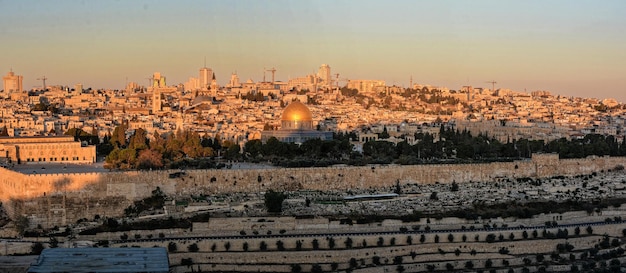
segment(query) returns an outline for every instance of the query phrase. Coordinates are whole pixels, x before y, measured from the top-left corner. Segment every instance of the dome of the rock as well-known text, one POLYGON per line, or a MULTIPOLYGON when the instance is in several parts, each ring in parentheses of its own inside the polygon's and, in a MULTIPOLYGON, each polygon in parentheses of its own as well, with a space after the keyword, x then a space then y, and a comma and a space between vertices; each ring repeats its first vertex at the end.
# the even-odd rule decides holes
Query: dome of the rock
POLYGON ((287 121, 312 121, 312 115, 310 111, 307 106, 302 103, 298 101, 293 101, 285 108, 282 114, 282 119, 280 120, 287 121))
POLYGON ((286 130, 313 130, 313 122, 312 115, 310 111, 307 106, 302 103, 298 101, 292 102, 284 109, 281 120, 281 129, 286 130))

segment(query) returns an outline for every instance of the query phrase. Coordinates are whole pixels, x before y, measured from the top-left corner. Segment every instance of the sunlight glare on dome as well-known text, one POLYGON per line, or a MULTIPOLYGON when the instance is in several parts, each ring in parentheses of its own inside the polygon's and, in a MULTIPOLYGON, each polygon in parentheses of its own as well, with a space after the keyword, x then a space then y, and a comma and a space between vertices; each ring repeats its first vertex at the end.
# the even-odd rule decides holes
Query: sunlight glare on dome
POLYGON ((282 121, 312 121, 312 115, 310 111, 307 106, 302 103, 298 101, 294 101, 289 104, 284 110, 282 116, 282 121))

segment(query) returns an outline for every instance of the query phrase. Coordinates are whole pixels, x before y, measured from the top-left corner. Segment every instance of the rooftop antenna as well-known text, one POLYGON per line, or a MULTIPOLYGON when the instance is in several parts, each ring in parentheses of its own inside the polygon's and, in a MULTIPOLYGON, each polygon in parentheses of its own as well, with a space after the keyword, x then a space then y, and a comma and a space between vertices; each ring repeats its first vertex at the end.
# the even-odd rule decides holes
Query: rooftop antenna
POLYGON ((204 56, 204 68, 206 68, 206 56, 204 56))

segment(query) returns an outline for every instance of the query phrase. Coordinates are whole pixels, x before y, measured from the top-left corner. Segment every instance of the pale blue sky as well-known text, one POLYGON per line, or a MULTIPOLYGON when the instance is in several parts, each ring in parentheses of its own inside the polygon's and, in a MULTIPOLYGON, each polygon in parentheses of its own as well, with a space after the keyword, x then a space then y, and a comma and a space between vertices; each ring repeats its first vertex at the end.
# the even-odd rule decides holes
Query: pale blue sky
POLYGON ((498 81, 497 86, 521 91, 548 90, 556 94, 601 98, 612 97, 626 103, 626 1, 356 1, 44 1, 0 1, 0 73, 5 74, 10 68, 24 76, 24 87, 31 88, 42 84, 35 79, 45 74, 50 84, 72 85, 78 83, 97 88, 122 88, 126 80, 142 83, 156 70, 167 76, 169 84, 182 83, 192 76, 196 77, 205 57, 222 85, 226 83, 231 72, 237 71, 241 79, 261 80, 263 67, 277 69, 276 78, 282 80, 315 72, 322 63, 330 64, 333 72, 349 79, 383 79, 386 83, 408 86, 411 74, 415 83, 438 85, 456 89, 463 85, 490 86, 486 81, 498 81))

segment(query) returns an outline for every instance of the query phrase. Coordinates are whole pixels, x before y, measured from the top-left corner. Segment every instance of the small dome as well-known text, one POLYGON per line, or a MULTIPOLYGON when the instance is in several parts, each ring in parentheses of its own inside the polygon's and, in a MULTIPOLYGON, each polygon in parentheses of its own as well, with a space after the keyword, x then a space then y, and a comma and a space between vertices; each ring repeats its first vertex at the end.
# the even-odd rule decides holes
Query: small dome
POLYGON ((281 120, 284 121, 313 121, 312 115, 310 111, 307 106, 302 103, 298 101, 293 101, 284 109, 281 120))

